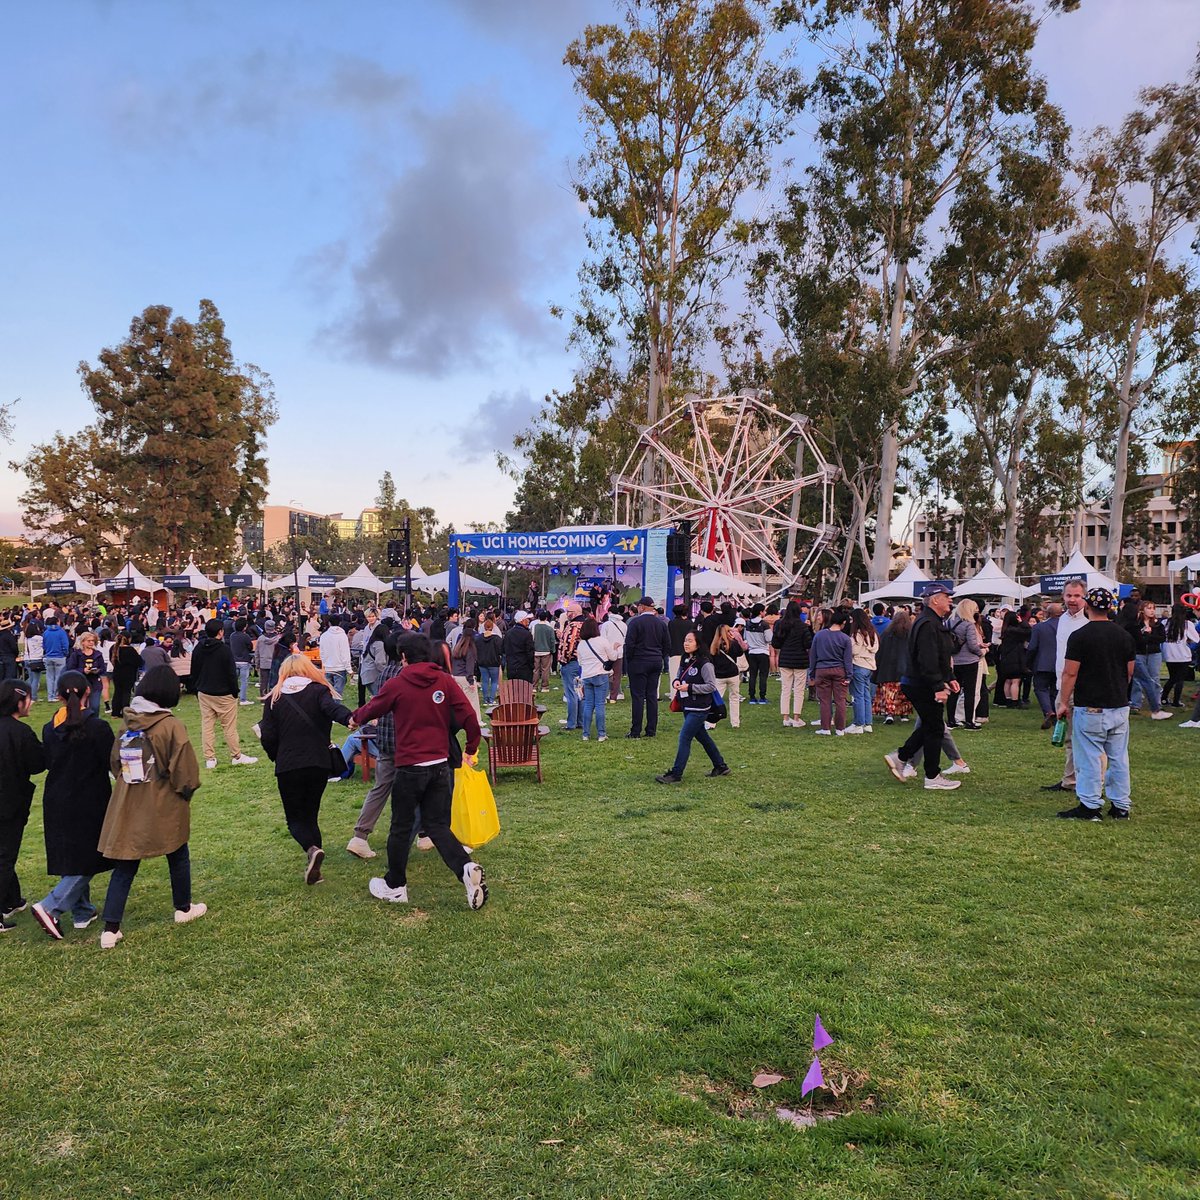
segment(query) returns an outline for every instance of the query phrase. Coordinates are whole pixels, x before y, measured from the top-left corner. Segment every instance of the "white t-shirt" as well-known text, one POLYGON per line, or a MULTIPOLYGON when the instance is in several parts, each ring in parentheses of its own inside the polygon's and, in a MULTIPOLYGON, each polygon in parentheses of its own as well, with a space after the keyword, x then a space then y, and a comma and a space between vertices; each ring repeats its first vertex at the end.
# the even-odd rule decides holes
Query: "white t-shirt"
POLYGON ((1065 610, 1058 620, 1056 632, 1056 679, 1058 688, 1061 689, 1067 641, 1071 634, 1088 623, 1086 607, 1077 616, 1073 616, 1065 610))

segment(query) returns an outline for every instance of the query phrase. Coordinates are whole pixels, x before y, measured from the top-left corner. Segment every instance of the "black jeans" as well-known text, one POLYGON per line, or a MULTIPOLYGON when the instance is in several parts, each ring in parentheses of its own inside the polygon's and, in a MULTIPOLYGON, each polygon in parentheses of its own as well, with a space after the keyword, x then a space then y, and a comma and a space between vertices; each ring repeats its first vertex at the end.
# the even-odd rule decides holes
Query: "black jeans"
POLYGON ((1175 707, 1181 706, 1182 692, 1191 664, 1187 662, 1169 662, 1165 664, 1168 672, 1168 680, 1162 692, 1163 703, 1170 703, 1175 707))
MULTIPOLYGON (((140 860, 119 860, 114 864, 104 903, 103 918, 105 924, 119 925, 122 920, 131 886, 140 866, 140 860)), ((191 905, 191 887, 190 854, 188 844, 184 844, 166 856, 174 907, 178 911, 186 911, 191 905)))
POLYGON ((289 832, 304 851, 314 846, 322 846, 321 834, 318 824, 320 804, 329 776, 328 768, 305 767, 279 773, 276 778, 289 832))
POLYGON ((645 712, 645 735, 652 736, 656 733, 658 717, 658 692, 659 680, 662 673, 659 665, 648 667, 641 665, 631 665, 627 663, 626 667, 632 699, 631 732, 638 735, 642 732, 643 708, 645 712))
POLYGON ((919 750, 924 751, 924 772, 927 779, 936 778, 940 772, 940 754, 945 731, 943 704, 935 699, 935 691, 926 685, 915 685, 903 684, 901 690, 913 705, 920 718, 919 724, 899 751, 900 758, 906 763, 914 760, 919 750))
POLYGON ((951 693, 946 702, 946 723, 952 726, 956 723, 954 717, 960 694, 962 695, 964 707, 963 722, 968 725, 973 724, 975 716, 976 692, 979 664, 976 662, 967 664, 955 664, 953 668, 955 677, 961 688, 960 693, 951 693))
POLYGON ((749 664, 749 699, 765 699, 767 681, 769 676, 770 654, 747 654, 749 664))
POLYGON ((19 906, 23 899, 16 868, 24 830, 28 820, 29 809, 26 805, 23 810, 0 822, 0 912, 7 912, 19 906))
POLYGON ((416 811, 419 807, 425 835, 431 839, 447 867, 461 880, 463 868, 472 860, 450 829, 453 772, 448 762, 427 766, 397 766, 391 792, 392 815, 387 844, 388 866, 384 881, 392 888, 406 886, 406 871, 416 811))

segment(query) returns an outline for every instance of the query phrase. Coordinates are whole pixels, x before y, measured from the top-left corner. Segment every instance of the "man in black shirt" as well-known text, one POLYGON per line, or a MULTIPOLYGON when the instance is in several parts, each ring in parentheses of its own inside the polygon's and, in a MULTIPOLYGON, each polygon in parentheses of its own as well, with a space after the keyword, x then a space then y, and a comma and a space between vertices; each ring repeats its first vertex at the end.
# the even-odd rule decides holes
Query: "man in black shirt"
POLYGON ((1071 717, 1078 805, 1058 813, 1060 818, 1100 821, 1105 790, 1109 796, 1111 819, 1128 819, 1130 812, 1130 773, 1128 753, 1129 719, 1129 687, 1134 671, 1135 645, 1127 630, 1108 619, 1117 601, 1107 588, 1090 589, 1086 597, 1087 624, 1072 633, 1067 642, 1057 714, 1061 718, 1071 717), (1106 755, 1107 769, 1102 766, 1106 755))

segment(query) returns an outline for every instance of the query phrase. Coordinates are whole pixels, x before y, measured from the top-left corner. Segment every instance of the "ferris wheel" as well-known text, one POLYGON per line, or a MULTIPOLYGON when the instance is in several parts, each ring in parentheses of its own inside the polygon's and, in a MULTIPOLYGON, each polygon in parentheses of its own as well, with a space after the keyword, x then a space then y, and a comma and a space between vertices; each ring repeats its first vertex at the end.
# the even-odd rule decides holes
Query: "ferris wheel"
POLYGON ((833 520, 833 485, 840 471, 825 460, 803 415, 783 413, 754 392, 711 398, 689 395, 643 433, 620 474, 613 477, 615 520, 628 526, 674 524, 691 519, 697 554, 715 562, 726 572, 740 578, 748 568, 779 576, 785 589, 809 574, 819 556, 839 535, 833 520))

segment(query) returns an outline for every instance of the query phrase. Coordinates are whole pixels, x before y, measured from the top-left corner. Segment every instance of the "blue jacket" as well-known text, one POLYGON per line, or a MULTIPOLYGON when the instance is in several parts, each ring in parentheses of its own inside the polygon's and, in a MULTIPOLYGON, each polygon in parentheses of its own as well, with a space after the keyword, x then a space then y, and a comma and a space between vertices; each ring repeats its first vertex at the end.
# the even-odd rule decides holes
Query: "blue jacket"
POLYGON ((628 623, 624 651, 626 672, 633 668, 648 670, 657 666, 660 670, 664 659, 669 657, 670 642, 666 626, 654 612, 644 612, 630 619, 628 623))
POLYGON ((809 654, 809 669, 811 673, 823 668, 842 669, 847 679, 852 676, 853 670, 852 644, 850 638, 843 631, 823 628, 815 634, 809 654))
POLYGON ((43 654, 45 658, 66 658, 70 648, 70 643, 66 631, 59 625, 47 625, 43 637, 43 654))
POLYGON ((1026 651, 1026 659, 1032 671, 1052 673, 1056 671, 1057 629, 1059 618, 1055 617, 1049 620, 1040 622, 1033 628, 1026 651))

